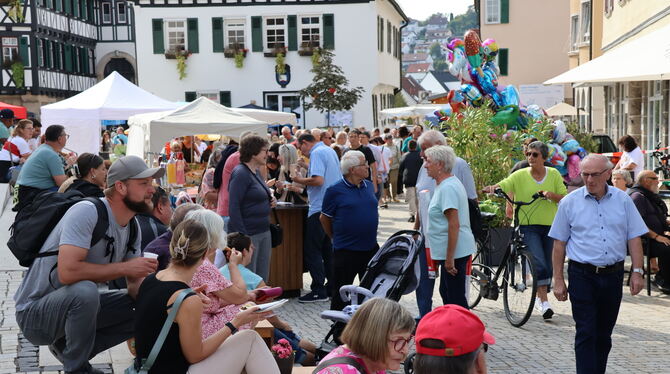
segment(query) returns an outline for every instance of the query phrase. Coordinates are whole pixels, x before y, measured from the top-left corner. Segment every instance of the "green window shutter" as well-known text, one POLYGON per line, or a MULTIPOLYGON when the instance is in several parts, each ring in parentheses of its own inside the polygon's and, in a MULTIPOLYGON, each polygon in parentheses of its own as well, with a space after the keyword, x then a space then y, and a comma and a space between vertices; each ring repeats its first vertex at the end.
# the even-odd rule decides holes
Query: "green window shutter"
POLYGON ((288 51, 298 51, 298 43, 297 20, 297 15, 290 15, 287 17, 288 25, 288 51))
POLYGON ((152 19, 153 46, 153 54, 162 54, 165 52, 163 30, 163 19, 152 19))
POLYGON ((64 11, 62 11, 66 14, 71 14, 71 0, 61 0, 63 1, 64 11))
POLYGON ((80 0, 80 13, 81 17, 83 20, 87 20, 88 19, 87 12, 87 0, 80 0))
POLYGON ((82 46, 79 50, 79 56, 81 71, 82 73, 87 74, 89 73, 88 69, 88 65, 87 61, 88 53, 87 49, 83 47, 82 46))
POLYGON ((198 18, 187 18, 187 40, 188 44, 187 48, 190 52, 195 53, 199 53, 198 26, 198 18))
POLYGON ((28 36, 22 36, 19 40, 19 55, 22 62, 24 66, 30 66, 29 52, 28 41, 28 36))
POLYGON ((324 34, 323 39, 323 48, 328 49, 335 49, 334 24, 334 14, 323 14, 323 30, 324 34))
POLYGON ((213 48, 213 52, 224 52, 224 44, 223 23, 223 19, 219 17, 220 18, 212 18, 212 26, 213 48))
POLYGON ((508 64, 508 49, 504 48, 506 49, 499 49, 498 58, 498 64, 500 71, 500 75, 503 76, 507 76, 509 67, 508 64))
MULTIPOLYGON (((61 12, 63 7, 62 4, 63 0, 53 0, 53 1, 55 4, 55 10, 59 12, 61 12)), ((50 1, 51 3, 51 0, 50 1)))
POLYGON ((43 43, 43 50, 45 58, 46 64, 45 62, 45 67, 50 68, 51 68, 51 61, 52 63, 51 57, 52 57, 49 52, 49 48, 50 42, 49 40, 44 40, 43 43))
POLYGON ((262 17, 258 16, 251 16, 252 36, 252 52, 263 52, 263 44, 262 21, 262 17))
POLYGON ((43 55, 44 57, 43 50, 43 45, 44 41, 40 39, 36 39, 37 46, 40 50, 39 49, 36 53, 38 59, 37 64, 38 67, 43 67, 43 55))
POLYGON ((56 42, 52 42, 53 54, 53 67, 56 69, 62 69, 61 62, 61 56, 63 52, 63 45, 60 43, 56 42))
POLYGON ((231 107, 231 92, 229 91, 220 91, 220 104, 227 107, 231 107))
POLYGON ((506 24, 509 23, 509 0, 500 0, 500 23, 506 24))
POLYGON ((197 97, 196 92, 185 92, 185 101, 187 102, 191 102, 195 100, 196 100, 197 97))
POLYGON ((79 17, 80 12, 78 11, 80 10, 79 5, 79 0, 73 0, 72 9, 73 7, 73 13, 74 17, 79 17))
POLYGON ((72 48, 71 46, 66 44, 64 47, 64 56, 65 64, 64 68, 66 72, 71 72, 73 71, 72 66, 72 48))

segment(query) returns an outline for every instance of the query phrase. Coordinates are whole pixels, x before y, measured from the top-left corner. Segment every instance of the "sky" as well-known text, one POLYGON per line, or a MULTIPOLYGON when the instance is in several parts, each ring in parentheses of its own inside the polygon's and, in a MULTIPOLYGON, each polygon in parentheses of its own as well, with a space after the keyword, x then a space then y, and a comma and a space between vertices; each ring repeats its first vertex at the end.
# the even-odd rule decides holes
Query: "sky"
POLYGON ((400 5, 407 16, 419 20, 424 20, 429 16, 437 12, 446 13, 454 13, 455 16, 466 12, 468 6, 474 4, 474 0, 396 0, 400 5))

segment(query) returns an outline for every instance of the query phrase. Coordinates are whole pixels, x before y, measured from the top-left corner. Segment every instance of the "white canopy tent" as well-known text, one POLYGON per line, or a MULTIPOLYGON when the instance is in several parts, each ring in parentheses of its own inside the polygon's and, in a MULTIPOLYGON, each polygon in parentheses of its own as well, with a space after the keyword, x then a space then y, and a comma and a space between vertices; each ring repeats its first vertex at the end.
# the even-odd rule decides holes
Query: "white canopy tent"
POLYGON ((436 111, 442 109, 447 105, 433 104, 417 104, 419 105, 404 107, 392 108, 381 110, 382 119, 385 119, 397 117, 412 117, 419 116, 432 115, 436 111))
POLYGON ((267 131, 267 122, 257 120, 214 102, 206 98, 202 97, 182 107, 172 111, 140 114, 130 117, 128 121, 130 127, 128 148, 126 154, 144 157, 146 152, 152 152, 159 153, 167 142, 174 138, 187 135, 202 134, 221 134, 238 140, 242 132, 249 131, 264 135, 267 131))
POLYGON ((598 84, 631 81, 665 80, 670 78, 670 25, 664 27, 614 49, 592 60, 544 82, 545 85, 573 83, 598 84))
POLYGON ((293 126, 297 124, 296 114, 292 113, 258 109, 246 108, 229 108, 233 111, 247 116, 266 123, 270 125, 291 125, 293 126))
MULTIPOLYGON (((552 117, 567 116, 577 116, 577 108, 567 103, 561 102, 547 109, 546 110, 547 114, 552 117)), ((580 115, 587 113, 580 109, 579 112, 580 115)))
POLYGON ((58 124, 64 126, 69 137, 66 147, 79 153, 88 152, 96 154, 100 151, 101 137, 101 120, 126 120, 131 116, 136 114, 174 109, 179 105, 160 98, 142 89, 125 79, 118 72, 114 72, 106 78, 87 90, 67 99, 41 107, 41 121, 45 129, 51 125, 58 124))

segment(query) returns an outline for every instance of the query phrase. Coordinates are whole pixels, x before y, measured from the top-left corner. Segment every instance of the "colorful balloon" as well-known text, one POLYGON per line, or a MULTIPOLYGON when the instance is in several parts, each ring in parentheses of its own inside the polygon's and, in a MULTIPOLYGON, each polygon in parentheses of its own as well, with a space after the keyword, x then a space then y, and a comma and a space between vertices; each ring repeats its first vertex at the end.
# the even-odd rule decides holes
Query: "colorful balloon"
MULTIPOLYGON (((476 31, 471 29, 467 31, 464 37, 465 47, 465 52, 469 62, 472 68, 480 69, 483 62, 482 53, 482 43, 480 37, 476 31)), ((477 73, 481 73, 479 69, 477 73)))
MULTIPOLYGON (((562 144, 565 140, 565 136, 567 132, 567 130, 566 126, 564 122, 560 120, 557 120, 552 123, 555 127, 553 131, 552 138, 553 143, 560 144, 562 144)), ((535 105, 536 106, 539 108, 539 106, 535 105)))
POLYGON ((474 86, 470 84, 463 84, 460 89, 465 97, 470 101, 471 105, 478 107, 483 103, 483 97, 480 91, 474 86))
POLYGON ((449 43, 448 47, 453 55, 449 61, 449 65, 448 68, 450 73, 461 80, 461 82, 471 82, 472 80, 469 75, 469 65, 467 57, 465 53, 465 49, 464 42, 460 39, 454 39, 449 43))
POLYGON ((520 103, 519 94, 515 86, 511 85, 507 85, 501 92, 501 95, 503 99, 503 102, 505 106, 512 105, 520 106, 520 103))
POLYGON ((497 42, 493 39, 490 38, 485 40, 482 44, 482 51, 484 58, 486 62, 493 62, 496 58, 498 54, 499 48, 497 42))

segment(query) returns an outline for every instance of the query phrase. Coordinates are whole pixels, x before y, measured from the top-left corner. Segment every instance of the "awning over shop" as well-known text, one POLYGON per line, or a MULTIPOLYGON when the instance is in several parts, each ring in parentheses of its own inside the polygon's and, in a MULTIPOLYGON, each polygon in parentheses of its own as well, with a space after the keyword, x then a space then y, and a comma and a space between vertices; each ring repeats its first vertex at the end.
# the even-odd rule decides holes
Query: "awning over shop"
POLYGON ((573 83, 599 83, 658 80, 670 79, 670 25, 627 43, 607 52, 603 55, 544 82, 545 85, 549 85, 573 83))
MULTIPOLYGON (((555 105, 547 109, 546 110, 547 114, 552 117, 557 116, 577 116, 577 109, 573 106, 563 102, 555 105)), ((585 114, 587 113, 580 109, 579 114, 585 114)))

